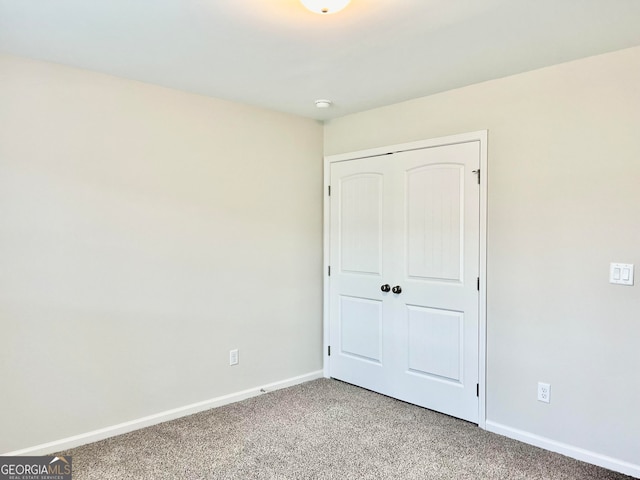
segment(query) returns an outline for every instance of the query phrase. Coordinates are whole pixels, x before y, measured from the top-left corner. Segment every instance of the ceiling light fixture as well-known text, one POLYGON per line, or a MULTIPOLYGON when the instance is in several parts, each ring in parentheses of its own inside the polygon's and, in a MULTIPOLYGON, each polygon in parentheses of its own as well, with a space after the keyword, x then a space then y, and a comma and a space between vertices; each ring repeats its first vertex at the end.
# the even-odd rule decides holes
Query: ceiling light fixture
POLYGON ((309 10, 315 13, 322 14, 330 14, 335 13, 342 10, 349 4, 351 0, 301 0, 301 3, 309 10))
POLYGON ((317 108, 327 108, 331 107, 332 103, 334 103, 330 100, 324 99, 320 99, 315 101, 315 104, 317 108))

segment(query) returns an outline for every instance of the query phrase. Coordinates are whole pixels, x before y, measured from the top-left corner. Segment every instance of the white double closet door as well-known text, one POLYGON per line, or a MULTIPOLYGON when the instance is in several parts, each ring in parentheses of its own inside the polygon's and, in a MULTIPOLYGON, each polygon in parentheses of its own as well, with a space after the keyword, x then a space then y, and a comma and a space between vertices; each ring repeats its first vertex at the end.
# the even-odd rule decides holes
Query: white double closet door
POLYGON ((477 285, 479 272, 479 188, 477 174, 480 158, 480 141, 462 143, 332 163, 330 167, 330 253, 329 302, 330 376, 374 391, 476 423, 478 419, 478 380, 479 294, 477 285))

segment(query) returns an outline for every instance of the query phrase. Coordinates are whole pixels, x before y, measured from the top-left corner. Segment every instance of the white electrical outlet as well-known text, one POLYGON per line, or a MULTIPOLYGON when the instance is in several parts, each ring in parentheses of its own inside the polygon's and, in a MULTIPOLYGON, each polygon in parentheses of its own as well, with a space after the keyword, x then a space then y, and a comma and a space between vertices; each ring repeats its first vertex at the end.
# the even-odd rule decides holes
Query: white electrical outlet
POLYGON ((237 365, 239 362, 239 353, 238 349, 234 349, 229 351, 229 365, 237 365))
POLYGON ((538 385, 538 395, 537 397, 538 401, 544 402, 546 403, 550 403, 550 384, 539 382, 538 385))

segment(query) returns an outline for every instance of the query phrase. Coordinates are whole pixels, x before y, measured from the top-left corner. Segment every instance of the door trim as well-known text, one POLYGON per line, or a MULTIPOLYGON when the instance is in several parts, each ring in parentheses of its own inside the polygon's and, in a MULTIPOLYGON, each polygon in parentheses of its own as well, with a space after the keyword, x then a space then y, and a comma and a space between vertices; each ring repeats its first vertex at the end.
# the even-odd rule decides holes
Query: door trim
POLYGON ((487 182, 488 176, 487 153, 488 130, 472 132, 435 138, 414 142, 385 146, 364 150, 326 156, 324 158, 323 207, 323 373, 326 378, 330 377, 330 373, 328 353, 330 328, 329 317, 329 291, 330 227, 330 201, 329 194, 331 163, 390 154, 433 147, 478 141, 480 145, 480 240, 479 250, 480 258, 479 273, 480 277, 478 351, 479 407, 478 424, 480 428, 486 429, 486 295, 487 239, 487 182))

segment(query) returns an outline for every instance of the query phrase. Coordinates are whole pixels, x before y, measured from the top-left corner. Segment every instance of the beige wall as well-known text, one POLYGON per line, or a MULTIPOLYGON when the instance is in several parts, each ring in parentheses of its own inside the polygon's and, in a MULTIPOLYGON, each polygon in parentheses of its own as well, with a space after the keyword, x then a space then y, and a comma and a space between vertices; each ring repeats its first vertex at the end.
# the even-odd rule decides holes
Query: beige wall
POLYGON ((321 369, 321 272, 322 126, 311 120, 74 69, 0 55, 0 376, 1 382, 0 453, 36 445, 321 369), (229 349, 240 348, 240 366, 228 367, 229 349))
POLYGON ((325 125, 325 155, 334 154, 476 130, 489 130, 488 217, 488 347, 487 420, 640 466, 640 259, 640 48, 633 48, 443 93, 333 120, 325 125), (635 263, 637 278, 633 288, 608 284, 609 262, 635 263), (551 383, 551 403, 547 405, 535 400, 538 380, 551 383))
MULTIPOLYGON (((321 127, 313 121, 60 66, 0 56, 0 378, 2 382, 0 453, 31 446, 319 369, 321 365, 321 127), (240 347, 241 365, 228 368, 228 349, 240 347)), ((640 384, 637 380, 640 361, 640 287, 611 286, 607 281, 609 261, 636 263, 640 278, 640 48, 634 48, 452 91, 338 119, 325 124, 325 155, 484 129, 489 129, 488 375, 488 421, 640 465, 640 384), (536 382, 552 383, 552 404, 546 405, 536 401, 536 382)))

